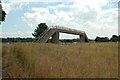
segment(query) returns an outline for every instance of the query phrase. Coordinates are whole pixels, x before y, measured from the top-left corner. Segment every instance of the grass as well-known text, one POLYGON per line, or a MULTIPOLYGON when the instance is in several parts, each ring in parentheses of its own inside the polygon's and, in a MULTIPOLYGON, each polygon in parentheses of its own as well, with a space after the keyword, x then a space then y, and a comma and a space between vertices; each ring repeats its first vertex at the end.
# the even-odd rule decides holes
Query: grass
POLYGON ((118 76, 118 43, 83 43, 63 45, 58 44, 32 43, 19 43, 5 44, 5 42, 2 46, 3 64, 3 78, 117 78, 118 76))

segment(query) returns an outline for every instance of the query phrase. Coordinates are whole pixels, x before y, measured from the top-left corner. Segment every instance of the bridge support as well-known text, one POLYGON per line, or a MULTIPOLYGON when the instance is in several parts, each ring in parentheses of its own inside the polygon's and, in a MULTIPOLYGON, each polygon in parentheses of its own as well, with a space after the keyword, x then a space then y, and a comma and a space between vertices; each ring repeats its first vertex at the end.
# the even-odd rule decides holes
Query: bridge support
POLYGON ((52 43, 54 43, 58 44, 59 42, 59 32, 55 32, 52 37, 52 41, 51 39, 52 43))
POLYGON ((80 39, 80 42, 85 42, 85 35, 79 35, 80 39))

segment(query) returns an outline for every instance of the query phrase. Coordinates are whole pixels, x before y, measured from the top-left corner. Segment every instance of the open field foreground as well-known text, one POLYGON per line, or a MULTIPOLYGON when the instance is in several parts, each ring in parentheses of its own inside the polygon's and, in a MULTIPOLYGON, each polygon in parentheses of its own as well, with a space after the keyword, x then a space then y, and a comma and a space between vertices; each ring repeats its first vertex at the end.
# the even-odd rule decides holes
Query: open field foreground
POLYGON ((62 45, 58 44, 54 44, 46 43, 48 44, 36 43, 23 43, 5 44, 5 42, 2 46, 3 64, 3 78, 7 77, 14 78, 117 78, 118 76, 118 43, 86 43, 70 44, 62 45))

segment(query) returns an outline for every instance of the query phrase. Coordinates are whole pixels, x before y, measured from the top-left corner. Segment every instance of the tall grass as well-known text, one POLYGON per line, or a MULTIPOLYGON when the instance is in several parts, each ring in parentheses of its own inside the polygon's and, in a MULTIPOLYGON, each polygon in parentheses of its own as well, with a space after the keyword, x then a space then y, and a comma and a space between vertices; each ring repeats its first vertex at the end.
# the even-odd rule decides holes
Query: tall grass
POLYGON ((114 78, 118 77, 118 43, 83 43, 63 45, 57 44, 52 44, 32 43, 15 43, 13 44, 4 44, 2 45, 3 65, 3 78, 9 77, 10 78, 114 78))

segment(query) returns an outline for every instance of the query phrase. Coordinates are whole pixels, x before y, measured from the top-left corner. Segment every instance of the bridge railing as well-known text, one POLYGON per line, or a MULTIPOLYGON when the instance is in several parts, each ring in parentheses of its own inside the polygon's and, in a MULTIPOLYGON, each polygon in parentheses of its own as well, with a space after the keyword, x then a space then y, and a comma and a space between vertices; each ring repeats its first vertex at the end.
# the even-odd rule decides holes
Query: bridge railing
POLYGON ((50 26, 50 28, 60 29, 72 31, 86 33, 84 31, 73 29, 61 26, 56 25, 54 26, 50 26))
POLYGON ((33 42, 38 41, 43 35, 43 34, 47 33, 47 31, 51 28, 47 28, 46 30, 37 37, 36 38, 33 42))
POLYGON ((39 35, 38 40, 42 38, 42 36, 48 32, 50 28, 47 28, 44 32, 39 35))

